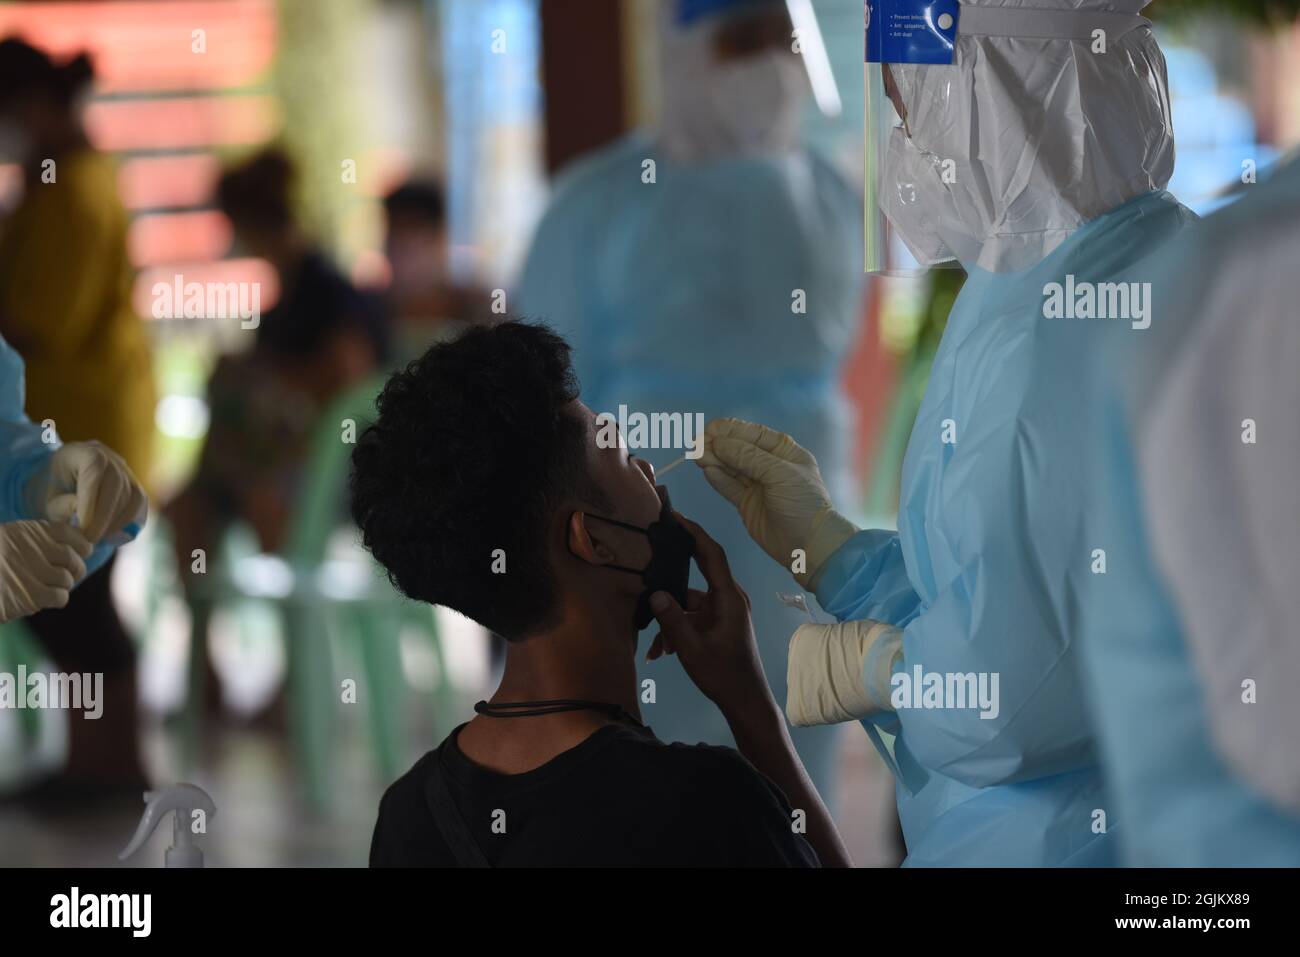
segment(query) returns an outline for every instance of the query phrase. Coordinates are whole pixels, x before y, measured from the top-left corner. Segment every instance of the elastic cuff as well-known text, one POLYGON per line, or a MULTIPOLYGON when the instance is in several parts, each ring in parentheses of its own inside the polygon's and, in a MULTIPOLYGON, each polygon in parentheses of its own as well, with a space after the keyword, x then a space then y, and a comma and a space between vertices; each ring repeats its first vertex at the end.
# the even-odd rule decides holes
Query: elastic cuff
POLYGON ((810 531, 807 552, 807 572, 802 575, 795 575, 796 580, 806 589, 815 592, 815 584, 820 572, 830 557, 861 530, 856 525, 832 508, 828 507, 815 517, 810 531))
POLYGON ((802 727, 838 723, 862 718, 889 709, 889 674, 895 654, 900 649, 901 631, 884 623, 864 619, 829 625, 802 625, 792 636, 788 653, 786 714, 793 725, 802 727), (884 693, 870 687, 872 683, 879 685, 883 681, 884 693), (874 676, 877 671, 884 672, 882 677, 874 676))
POLYGON ((876 621, 868 634, 869 649, 864 666, 864 685, 868 695, 880 711, 895 711, 891 698, 893 670, 903 660, 902 631, 896 627, 876 621))

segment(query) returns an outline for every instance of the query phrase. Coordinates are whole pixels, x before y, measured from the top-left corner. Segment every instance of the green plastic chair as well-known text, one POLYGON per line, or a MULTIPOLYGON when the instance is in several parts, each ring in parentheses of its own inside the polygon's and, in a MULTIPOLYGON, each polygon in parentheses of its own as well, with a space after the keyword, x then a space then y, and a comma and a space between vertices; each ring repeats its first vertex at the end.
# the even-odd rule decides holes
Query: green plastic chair
MULTIPOLYGON (((17 675, 19 665, 24 665, 33 670, 42 659, 40 647, 19 620, 0 624, 0 672, 17 675)), ((40 711, 26 708, 18 711, 23 746, 28 749, 34 746, 39 737, 40 727, 40 711)), ((18 689, 18 693, 25 693, 25 689, 18 689)))
POLYGON ((400 597, 367 554, 360 551, 354 560, 341 562, 328 557, 330 540, 341 526, 340 513, 353 445, 343 440, 343 420, 352 420, 358 437, 375 414, 374 403, 386 377, 380 375, 352 389, 328 406, 311 441, 305 484, 292 517, 285 547, 278 556, 253 555, 238 530, 227 536, 217 556, 210 556, 208 575, 188 596, 193 623, 187 699, 182 718, 182 746, 185 762, 192 765, 202 738, 202 694, 208 625, 216 607, 271 600, 279 609, 286 642, 288 667, 287 684, 291 736, 309 805, 323 811, 330 805, 330 762, 337 709, 342 705, 343 689, 336 673, 331 637, 356 649, 359 674, 355 675, 357 702, 366 708, 371 744, 378 773, 386 783, 396 777, 407 754, 402 720, 407 689, 401 669, 400 640, 403 629, 412 629, 427 641, 435 656, 439 676, 433 699, 435 731, 446 730, 453 695, 432 606, 400 597), (289 584, 278 592, 264 587, 267 578, 283 578, 289 584))

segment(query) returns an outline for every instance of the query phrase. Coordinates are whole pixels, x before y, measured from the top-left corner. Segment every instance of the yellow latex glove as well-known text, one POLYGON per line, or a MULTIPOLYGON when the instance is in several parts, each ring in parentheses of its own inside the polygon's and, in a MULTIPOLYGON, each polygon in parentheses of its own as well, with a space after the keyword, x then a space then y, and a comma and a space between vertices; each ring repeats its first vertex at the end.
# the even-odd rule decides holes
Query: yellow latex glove
POLYGON ((24 617, 42 609, 63 607, 67 604, 70 590, 87 574, 84 559, 90 556, 92 547, 77 530, 63 523, 26 520, 0 524, 0 623, 24 617))
POLYGON ((70 522, 74 519, 85 538, 93 544, 107 538, 116 545, 134 538, 146 520, 148 503, 146 494, 122 458, 99 441, 67 443, 53 453, 45 470, 32 478, 28 495, 35 499, 33 512, 57 522, 70 522))
POLYGON ((834 509, 814 456, 785 434, 754 423, 733 419, 717 419, 706 424, 703 453, 697 460, 711 486, 735 505, 752 539, 774 559, 789 568, 800 585, 809 589, 824 561, 859 530, 834 509))
POLYGON ((809 624, 801 626, 791 638, 788 657, 786 714, 792 724, 801 727, 845 722, 892 709, 890 702, 890 681, 895 660, 902 657, 901 629, 874 620, 864 619, 827 625, 809 624))

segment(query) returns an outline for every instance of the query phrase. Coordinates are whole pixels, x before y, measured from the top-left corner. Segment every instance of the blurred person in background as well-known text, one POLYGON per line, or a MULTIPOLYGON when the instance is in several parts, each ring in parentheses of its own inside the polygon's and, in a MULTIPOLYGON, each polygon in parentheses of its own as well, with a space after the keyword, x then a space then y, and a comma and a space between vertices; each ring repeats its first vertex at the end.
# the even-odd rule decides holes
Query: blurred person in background
POLYGON ((261 316, 249 350, 220 357, 207 386, 211 421, 194 477, 165 509, 173 530, 178 569, 189 569, 196 547, 211 556, 231 523, 242 520, 253 529, 264 551, 275 553, 284 545, 313 433, 329 401, 370 375, 385 358, 388 334, 379 300, 356 289, 302 230, 292 210, 293 165, 285 154, 270 148, 224 174, 217 187, 218 203, 233 225, 235 254, 263 258, 276 270, 280 291, 278 302, 261 316))
MULTIPOLYGON (((131 305, 132 270, 127 247, 128 216, 118 197, 115 164, 91 147, 82 123, 81 106, 92 87, 93 68, 84 53, 60 64, 19 38, 0 41, 0 155, 22 164, 24 193, 19 206, 0 226, 0 333, 26 361, 26 416, 36 423, 51 421, 65 445, 61 481, 88 471, 148 477, 154 436, 153 417, 155 398, 151 352, 146 331, 131 305)), ((67 765, 63 773, 40 786, 38 797, 101 795, 112 792, 137 795, 147 786, 137 740, 136 651, 116 612, 110 595, 111 557, 71 594, 65 607, 40 612, 24 620, 61 671, 104 673, 104 716, 96 721, 70 721, 67 765)))
POLYGON ((400 363, 418 357, 432 342, 463 330, 467 325, 485 322, 491 317, 489 297, 485 291, 452 281, 449 270, 445 197, 441 184, 434 179, 412 179, 395 188, 383 201, 385 216, 385 251, 392 272, 387 301, 394 320, 394 359, 400 363))
MULTIPOLYGON (((863 307, 861 198, 827 162, 800 144, 801 119, 810 92, 784 3, 773 0, 665 0, 661 14, 662 122, 581 160, 559 178, 525 264, 515 302, 523 314, 547 320, 571 342, 585 400, 596 412, 701 413, 707 418, 740 414, 780 423, 808 438, 839 495, 849 497, 846 450, 850 427, 838 391, 838 367, 851 342, 863 307), (655 161, 655 182, 643 182, 645 160, 655 161)), ((773 564, 749 539, 736 517, 692 468, 667 477, 677 507, 714 530, 752 602, 755 628, 766 671, 780 700, 785 696, 787 637, 807 616, 779 601, 777 592, 790 592, 788 569, 773 564)), ((665 658, 638 666, 657 686, 647 717, 665 741, 731 743, 726 723, 674 660, 665 658)), ((791 732, 804 764, 822 795, 834 795, 835 729, 811 728, 791 732)), ((634 451, 663 465, 684 450, 634 451)))
POLYGON ((1244 190, 1246 196, 1200 223, 1164 252, 1151 271, 1154 318, 1140 349, 1126 340, 1106 358, 1112 386, 1094 401, 1104 404, 1095 489, 1112 494, 1091 510, 1110 519, 1099 537, 1108 542, 1109 569, 1094 583, 1107 614, 1089 617, 1084 645, 1095 711, 1126 865, 1163 867, 1300 866, 1300 697, 1300 646, 1293 634, 1300 611, 1300 433, 1293 418, 1300 405, 1300 329, 1296 309, 1300 286, 1300 160, 1294 160, 1244 190))
POLYGON ((260 318, 253 352, 272 361, 278 379, 321 402, 368 373, 387 356, 387 330, 379 302, 357 290, 299 224, 292 208, 297 171, 287 154, 270 147, 221 176, 217 189, 218 206, 231 222, 234 236, 233 255, 262 258, 276 270, 280 292, 278 302, 260 318))

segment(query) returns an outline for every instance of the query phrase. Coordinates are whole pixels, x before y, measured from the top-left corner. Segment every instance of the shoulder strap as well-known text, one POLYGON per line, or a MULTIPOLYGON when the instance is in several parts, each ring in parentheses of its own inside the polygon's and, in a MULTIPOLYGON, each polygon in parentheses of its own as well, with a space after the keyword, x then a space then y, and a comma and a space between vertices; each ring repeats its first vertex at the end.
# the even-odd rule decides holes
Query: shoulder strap
POLYGON ((426 789, 435 824, 459 865, 466 868, 488 868, 492 866, 475 841, 463 819, 448 787, 442 765, 441 754, 434 762, 426 789))

